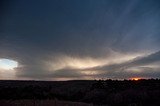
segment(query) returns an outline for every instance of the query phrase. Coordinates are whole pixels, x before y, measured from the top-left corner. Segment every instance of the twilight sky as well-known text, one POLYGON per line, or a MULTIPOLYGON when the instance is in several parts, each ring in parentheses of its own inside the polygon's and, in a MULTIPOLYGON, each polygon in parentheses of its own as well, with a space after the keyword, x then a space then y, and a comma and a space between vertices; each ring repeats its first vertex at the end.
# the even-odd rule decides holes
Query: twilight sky
POLYGON ((160 0, 1 0, 0 3, 0 79, 20 79, 43 80, 54 80, 87 79, 103 78, 124 79, 136 77, 145 78, 160 78, 160 0))

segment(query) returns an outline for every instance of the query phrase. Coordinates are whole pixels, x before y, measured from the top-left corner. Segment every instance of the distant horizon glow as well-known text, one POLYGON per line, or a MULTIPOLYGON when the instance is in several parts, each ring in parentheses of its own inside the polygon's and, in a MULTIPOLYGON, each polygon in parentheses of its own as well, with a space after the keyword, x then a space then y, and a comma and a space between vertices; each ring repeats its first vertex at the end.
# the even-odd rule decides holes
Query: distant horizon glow
POLYGON ((135 78, 131 78, 132 80, 137 81, 143 78, 136 77, 135 78))

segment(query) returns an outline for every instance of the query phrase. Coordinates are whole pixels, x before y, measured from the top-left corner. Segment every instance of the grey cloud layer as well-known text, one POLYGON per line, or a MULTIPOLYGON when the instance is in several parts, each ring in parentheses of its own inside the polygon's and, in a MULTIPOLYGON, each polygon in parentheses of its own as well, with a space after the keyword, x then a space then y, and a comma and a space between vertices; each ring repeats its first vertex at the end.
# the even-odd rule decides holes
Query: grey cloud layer
MULTIPOLYGON (((81 58, 89 57, 97 59, 98 58, 103 58, 112 56, 111 50, 118 53, 129 53, 154 52, 160 49, 160 30, 159 32, 160 24, 160 5, 159 1, 153 0, 136 0, 132 1, 126 0, 122 1, 116 0, 103 0, 99 1, 93 0, 82 1, 80 0, 76 1, 72 0, 67 1, 63 0, 57 1, 40 1, 16 0, 14 1, 11 0, 7 1, 3 1, 2 4, 0 14, 1 12, 0 25, 0 58, 6 58, 13 59, 19 62, 20 66, 23 66, 17 69, 16 74, 17 78, 27 77, 32 79, 36 78, 41 79, 56 77, 81 77, 86 76, 78 71, 80 70, 75 68, 76 72, 75 70, 66 68, 66 69, 57 70, 54 72, 49 71, 45 62, 51 61, 51 57, 58 57, 60 54, 69 56, 73 56, 81 58)), ((110 66, 104 66, 97 70, 105 70, 108 77, 108 69, 112 76, 122 77, 124 67, 135 67, 140 66, 144 64, 152 64, 151 60, 155 60, 159 61, 159 52, 157 57, 152 56, 144 57, 141 59, 138 58, 129 62, 118 64, 114 64, 110 66), (113 70, 123 70, 117 72, 113 70)), ((129 74, 125 73, 127 77, 129 74)), ((99 75, 100 77, 104 75, 99 75)))
POLYGON ((142 57, 138 57, 134 59, 123 63, 117 64, 107 65, 99 67, 96 67, 90 70, 96 70, 103 71, 103 73, 99 75, 97 75, 103 77, 120 78, 128 78, 136 76, 147 78, 147 77, 152 78, 157 77, 155 78, 159 78, 160 74, 160 65, 159 67, 160 61, 160 51, 159 51, 155 53, 152 53, 152 54, 142 57), (158 67, 153 67, 156 65, 158 67))
MULTIPOLYGON (((39 64, 38 67, 34 69, 32 65, 30 70, 34 70, 35 71, 29 72, 29 73, 26 71, 22 72, 21 73, 19 77, 23 77, 38 78, 36 79, 42 78, 46 79, 61 78, 71 78, 69 79, 76 78, 90 77, 93 78, 108 78, 121 79, 134 77, 153 78, 159 78, 160 74, 160 65, 159 67, 160 61, 160 54, 159 50, 158 52, 150 54, 150 55, 139 57, 133 59, 122 63, 117 64, 105 65, 92 68, 79 69, 69 68, 65 68, 53 71, 47 71, 47 70, 40 72, 40 70, 35 70, 37 69, 39 69, 39 64), (89 72, 91 73, 87 74, 82 73, 87 71, 91 71, 89 72), (92 74, 92 71, 96 71, 97 72, 96 74, 92 74), (158 67, 151 67, 153 66, 157 65, 156 66, 158 67), (25 75, 22 75, 23 74, 25 75)), ((28 66, 27 69, 29 69, 28 66)), ((42 67, 41 68, 42 70, 42 67)))

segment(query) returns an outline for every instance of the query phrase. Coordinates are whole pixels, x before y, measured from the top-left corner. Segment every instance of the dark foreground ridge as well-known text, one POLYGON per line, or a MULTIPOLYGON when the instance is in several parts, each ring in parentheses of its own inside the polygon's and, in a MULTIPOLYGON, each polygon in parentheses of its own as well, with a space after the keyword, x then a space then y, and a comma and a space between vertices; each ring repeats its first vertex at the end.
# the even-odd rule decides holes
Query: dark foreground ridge
POLYGON ((0 83, 0 103, 5 103, 9 101, 17 101, 28 100, 33 101, 31 100, 39 101, 43 100, 45 101, 50 100, 63 101, 82 102, 99 105, 114 106, 160 106, 160 80, 158 79, 142 79, 137 81, 131 80, 125 80, 121 81, 115 80, 91 80, 63 81, 9 81, 1 80, 0 83))

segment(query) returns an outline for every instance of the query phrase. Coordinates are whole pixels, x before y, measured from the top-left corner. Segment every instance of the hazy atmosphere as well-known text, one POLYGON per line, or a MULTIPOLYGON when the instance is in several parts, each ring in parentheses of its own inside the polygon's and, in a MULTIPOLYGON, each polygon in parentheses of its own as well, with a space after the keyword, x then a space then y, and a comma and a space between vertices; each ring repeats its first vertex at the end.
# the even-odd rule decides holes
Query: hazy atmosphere
POLYGON ((145 78, 160 78, 160 0, 1 0, 0 3, 0 79, 10 79, 19 80, 23 79, 28 80, 66 80, 89 79, 109 78, 114 79, 145 78))

